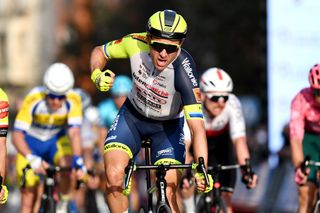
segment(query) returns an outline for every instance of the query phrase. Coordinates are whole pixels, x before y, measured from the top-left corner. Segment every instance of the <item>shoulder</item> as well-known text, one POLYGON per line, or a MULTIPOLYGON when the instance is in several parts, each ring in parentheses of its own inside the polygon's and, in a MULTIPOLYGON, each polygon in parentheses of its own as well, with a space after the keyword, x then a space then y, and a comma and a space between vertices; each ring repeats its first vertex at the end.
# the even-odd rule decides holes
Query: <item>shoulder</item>
POLYGON ((240 100, 237 96, 232 93, 230 94, 229 95, 229 99, 227 103, 231 105, 241 107, 241 103, 240 100))
POLYGON ((0 88, 0 101, 8 101, 8 97, 6 93, 0 88))
POLYGON ((76 91, 72 89, 73 90, 70 90, 66 95, 66 97, 67 101, 68 101, 74 104, 80 105, 81 103, 81 98, 80 94, 76 92, 76 91))
POLYGON ((195 63, 192 57, 185 49, 181 48, 181 50, 177 58, 173 63, 175 65, 181 66, 180 65, 184 66, 188 66, 192 65, 192 67, 195 63))
POLYGON ((45 98, 45 91, 46 91, 44 87, 43 86, 40 86, 32 88, 28 94, 26 96, 24 100, 28 103, 33 103, 41 100, 45 98))
POLYGON ((304 88, 299 91, 294 98, 293 101, 300 100, 304 100, 308 102, 310 102, 314 100, 312 90, 309 86, 308 88, 304 88))

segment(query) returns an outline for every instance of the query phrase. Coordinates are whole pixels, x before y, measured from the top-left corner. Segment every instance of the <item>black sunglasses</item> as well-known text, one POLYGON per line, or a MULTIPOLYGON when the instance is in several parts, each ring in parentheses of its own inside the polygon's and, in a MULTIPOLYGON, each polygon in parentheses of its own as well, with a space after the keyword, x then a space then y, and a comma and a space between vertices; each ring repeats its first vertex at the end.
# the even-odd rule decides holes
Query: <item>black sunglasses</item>
POLYGON ((51 99, 56 99, 61 100, 66 98, 66 96, 64 95, 57 95, 49 93, 48 95, 47 93, 47 97, 51 99))
POLYGON ((219 102, 222 98, 223 102, 226 102, 228 100, 229 96, 227 95, 214 95, 210 98, 209 99, 213 102, 219 102))
POLYGON ((157 42, 151 41, 150 44, 151 47, 158 52, 162 52, 163 50, 164 48, 168 54, 175 52, 179 49, 179 46, 178 45, 168 44, 157 42))

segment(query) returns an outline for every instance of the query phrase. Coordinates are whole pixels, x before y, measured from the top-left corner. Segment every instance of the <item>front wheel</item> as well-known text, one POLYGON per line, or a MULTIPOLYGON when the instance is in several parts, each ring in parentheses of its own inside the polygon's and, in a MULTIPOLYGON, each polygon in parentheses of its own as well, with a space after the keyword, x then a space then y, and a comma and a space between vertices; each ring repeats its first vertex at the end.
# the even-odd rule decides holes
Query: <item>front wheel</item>
POLYGON ((199 199, 199 200, 196 205, 196 212, 199 213, 209 213, 213 212, 211 210, 212 203, 211 202, 212 200, 210 196, 206 194, 203 194, 199 199))
POLYGON ((158 206, 156 212, 157 213, 171 213, 172 212, 170 207, 166 204, 161 204, 163 205, 158 206))
POLYGON ((226 205, 224 201, 221 197, 217 198, 216 198, 213 203, 212 210, 211 212, 218 213, 227 213, 227 210, 226 205))
POLYGON ((313 213, 320 213, 320 200, 317 200, 317 201, 313 210, 313 213))
POLYGON ((41 204, 40 211, 38 212, 43 213, 55 213, 55 201, 52 197, 48 197, 44 199, 42 199, 41 204))

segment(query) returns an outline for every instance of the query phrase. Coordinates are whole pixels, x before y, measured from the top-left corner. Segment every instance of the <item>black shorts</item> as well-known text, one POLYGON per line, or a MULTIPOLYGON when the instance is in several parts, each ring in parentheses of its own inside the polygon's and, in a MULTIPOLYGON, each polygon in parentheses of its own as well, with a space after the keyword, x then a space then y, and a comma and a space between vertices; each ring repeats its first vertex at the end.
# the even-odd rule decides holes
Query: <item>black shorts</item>
MULTIPOLYGON (((234 147, 232 142, 228 131, 221 135, 207 138, 208 142, 208 166, 213 166, 218 164, 225 165, 229 165, 237 163, 235 156, 234 147)), ((221 185, 221 190, 224 191, 232 192, 234 191, 235 183, 236 183, 237 171, 234 169, 230 170, 221 171, 219 178, 221 185)))

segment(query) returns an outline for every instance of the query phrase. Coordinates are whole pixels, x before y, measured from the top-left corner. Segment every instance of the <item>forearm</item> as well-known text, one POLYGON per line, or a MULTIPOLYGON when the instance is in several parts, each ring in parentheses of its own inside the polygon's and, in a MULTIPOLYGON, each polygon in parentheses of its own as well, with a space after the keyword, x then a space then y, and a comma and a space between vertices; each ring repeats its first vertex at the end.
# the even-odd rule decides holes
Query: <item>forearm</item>
POLYGON ((249 159, 250 157, 249 151, 246 140, 246 137, 241 137, 234 139, 234 141, 233 141, 235 149, 238 162, 240 165, 244 165, 245 163, 245 159, 249 159))
POLYGON ((291 148, 291 150, 292 162, 295 168, 299 166, 300 166, 301 162, 303 162, 304 158, 303 150, 302 146, 302 142, 299 140, 294 138, 290 140, 291 148))
POLYGON ((99 47, 95 47, 91 54, 90 60, 90 64, 91 72, 97 69, 103 70, 105 66, 107 63, 107 59, 106 59, 102 50, 101 46, 97 46, 99 47))
POLYGON ((22 132, 18 131, 14 131, 13 134, 13 144, 17 151, 24 156, 25 156, 32 153, 29 147, 24 138, 25 138, 25 136, 22 132))
POLYGON ((0 174, 3 178, 3 182, 6 174, 6 166, 7 152, 6 143, 6 139, 5 137, 1 137, 0 140, 0 162, 1 160, 0 169, 0 174))
POLYGON ((191 137, 193 145, 194 157, 197 162, 199 157, 203 157, 205 162, 206 167, 207 165, 208 154, 207 141, 206 134, 204 124, 202 120, 193 120, 192 122, 188 122, 191 134, 191 137))
POLYGON ((71 127, 68 132, 71 143, 73 154, 74 155, 80 156, 82 153, 81 139, 80 132, 80 128, 78 127, 71 127))

